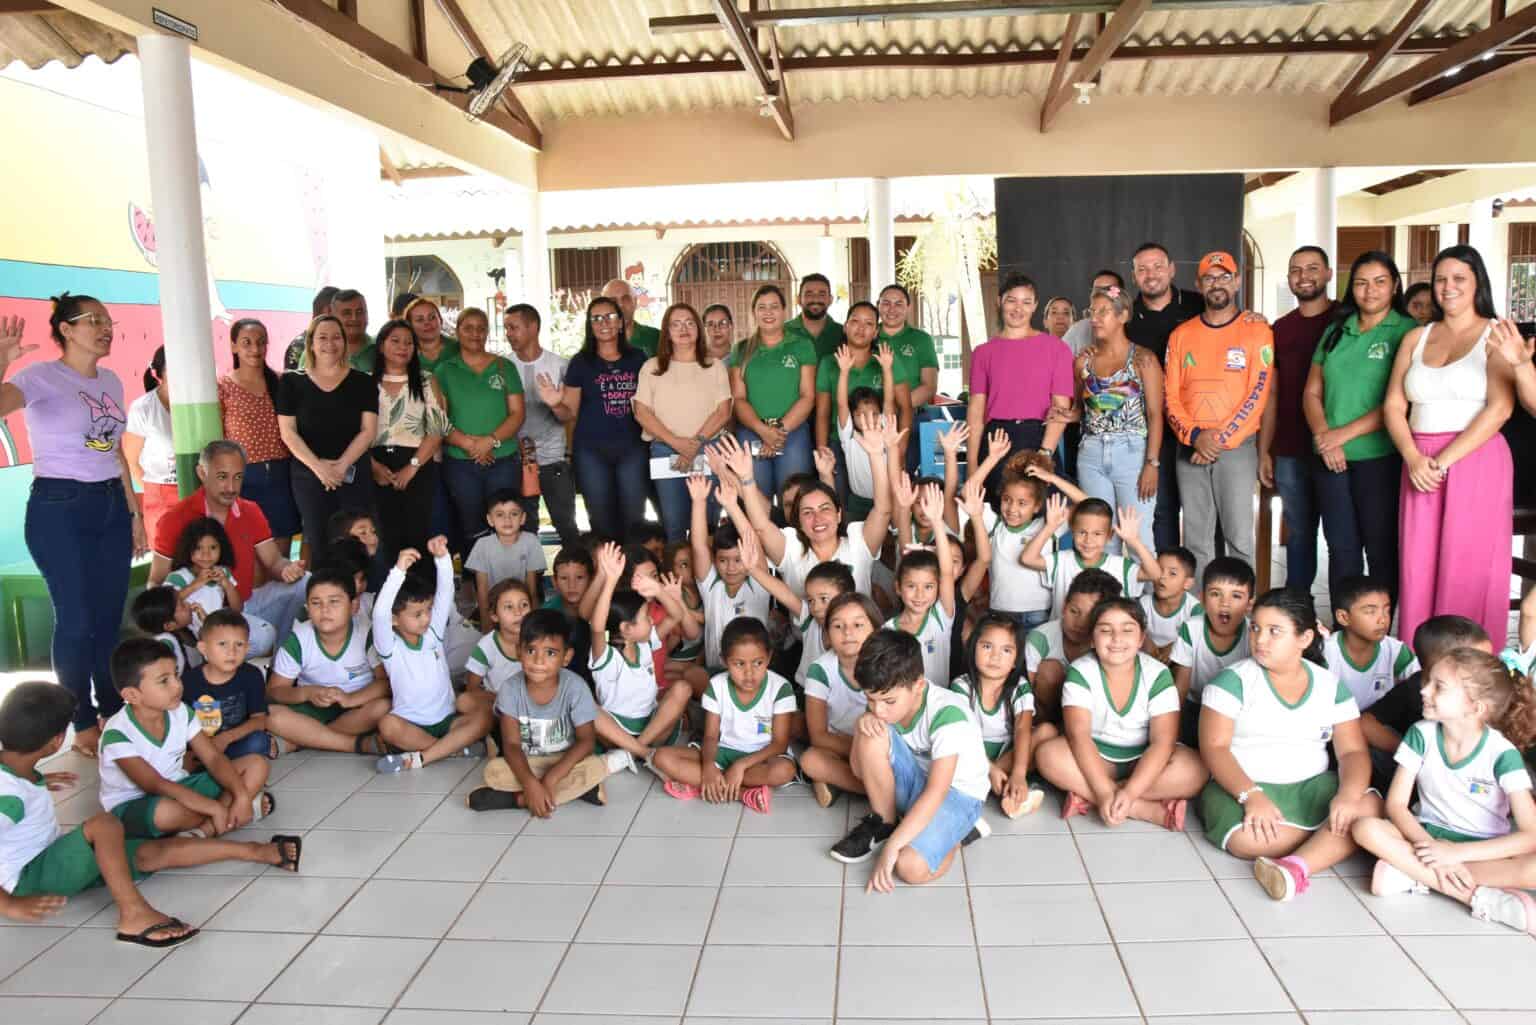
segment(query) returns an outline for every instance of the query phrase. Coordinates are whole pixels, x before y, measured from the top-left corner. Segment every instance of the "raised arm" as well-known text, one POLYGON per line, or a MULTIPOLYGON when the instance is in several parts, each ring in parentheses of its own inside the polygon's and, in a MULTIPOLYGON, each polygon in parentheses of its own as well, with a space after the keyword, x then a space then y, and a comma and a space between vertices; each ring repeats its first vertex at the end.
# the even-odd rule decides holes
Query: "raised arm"
POLYGON ((700 583, 708 576, 713 564, 711 551, 709 526, 707 522, 707 503, 711 479, 702 474, 692 474, 687 479, 687 486, 691 501, 690 530, 690 546, 695 580, 700 583))
POLYGON ((770 572, 764 559, 762 549, 755 537, 749 534, 742 534, 740 548, 741 559, 751 578, 767 591, 769 595, 781 604, 789 614, 792 622, 798 622, 803 614, 804 602, 793 593, 781 579, 770 572))
POLYGON ((608 633, 607 622, 612 598, 619 578, 623 572, 626 561, 620 546, 612 542, 606 542, 596 552, 595 562, 599 573, 599 586, 588 590, 596 591, 588 619, 591 636, 591 657, 595 660, 603 655, 608 644, 608 633))
POLYGON ((905 432, 888 418, 882 417, 880 431, 869 430, 860 433, 856 440, 869 453, 873 480, 873 508, 864 521, 864 541, 869 551, 878 554, 883 546, 889 529, 892 508, 890 488, 884 456, 885 452, 898 450, 905 432))
POLYGON ((958 509, 955 500, 959 488, 958 479, 958 447, 969 439, 969 426, 962 422, 954 425, 938 437, 944 461, 943 488, 944 523, 957 532, 960 527, 958 509))
POLYGON ((1075 505, 1090 497, 1073 482, 1036 462, 1032 462, 1027 465, 1025 473, 1029 476, 1040 479, 1065 495, 1075 505))
POLYGON ((1028 569, 1044 572, 1048 568, 1044 552, 1046 545, 1067 522, 1069 515, 1069 506, 1063 495, 1049 495, 1046 502, 1045 527, 1030 538, 1019 557, 1020 565, 1028 569))
POLYGON ((928 485, 922 489, 919 498, 923 512, 934 526, 934 545, 939 564, 938 599, 946 616, 952 619, 955 614, 955 573, 949 549, 951 542, 943 523, 942 515, 943 494, 937 485, 928 485))
POLYGON ((455 587, 453 562, 446 537, 438 534, 427 541, 427 550, 433 557, 436 577, 434 598, 430 619, 430 627, 441 640, 446 636, 447 627, 454 604, 455 587))
POLYGON ((375 650, 381 658, 387 658, 393 653, 396 637, 393 625, 393 604, 405 580, 407 572, 421 557, 421 552, 412 548, 405 548, 399 553, 395 566, 391 568, 375 600, 373 611, 373 641, 375 650))
MULTIPOLYGON (((25 326, 25 319, 18 316, 0 317, 0 380, 9 375, 10 368, 24 356, 36 351, 39 347, 35 345, 23 346, 21 342, 25 326)), ((22 409, 25 405, 25 396, 19 387, 9 381, 0 384, 0 419, 22 409)))
POLYGON ((973 477, 968 479, 962 493, 962 501, 968 514, 976 547, 976 557, 957 584, 960 595, 968 601, 976 594, 989 570, 992 557, 992 547, 989 534, 984 525, 985 496, 984 477, 973 477))
POLYGON ((753 471, 751 453, 729 434, 725 434, 710 449, 711 465, 720 480, 728 475, 734 478, 740 490, 743 507, 752 528, 756 531, 770 561, 776 564, 782 560, 784 551, 784 539, 771 517, 768 501, 757 488, 753 471))

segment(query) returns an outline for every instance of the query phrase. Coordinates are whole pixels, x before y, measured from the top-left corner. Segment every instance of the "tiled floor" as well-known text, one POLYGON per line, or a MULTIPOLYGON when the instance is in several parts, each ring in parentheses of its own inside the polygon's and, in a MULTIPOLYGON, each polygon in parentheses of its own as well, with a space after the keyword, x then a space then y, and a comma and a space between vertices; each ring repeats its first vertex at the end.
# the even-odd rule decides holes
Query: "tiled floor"
MULTIPOLYGON (((1372 898, 1364 885, 1365 860, 1319 878, 1303 900, 1278 906, 1261 894, 1244 864, 1212 850, 1196 831, 1180 836, 1136 824, 1112 833, 1089 819, 1061 822, 1055 797, 1035 816, 1012 824, 992 810, 995 836, 972 847, 941 885, 866 895, 867 865, 844 869, 824 853, 849 820, 849 801, 820 810, 803 787, 780 792, 770 815, 670 800, 647 775, 611 780, 609 807, 567 806, 542 823, 518 813, 471 814, 461 802, 479 778, 478 765, 456 760, 409 776, 374 778, 361 758, 298 754, 274 764, 279 811, 259 832, 300 831, 307 837, 303 873, 297 877, 238 864, 160 875, 144 885, 159 907, 204 927, 189 945, 165 954, 116 944, 104 893, 82 896, 46 926, 0 925, 0 1020, 9 1024, 196 1022, 200 1025, 392 1025, 794 1023, 909 1021, 1129 1023, 1509 1024, 1536 1021, 1536 940, 1474 921, 1450 901, 1434 897, 1372 898)), ((65 759, 86 785, 60 802, 62 818, 77 822, 94 807, 92 765, 65 759)))

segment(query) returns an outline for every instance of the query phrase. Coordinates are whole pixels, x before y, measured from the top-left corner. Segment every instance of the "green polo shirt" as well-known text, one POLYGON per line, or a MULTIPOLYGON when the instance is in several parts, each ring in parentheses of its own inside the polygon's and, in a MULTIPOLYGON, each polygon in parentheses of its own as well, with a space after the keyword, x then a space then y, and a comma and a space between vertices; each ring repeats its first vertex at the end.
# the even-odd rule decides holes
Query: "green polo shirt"
MULTIPOLYGON (((858 387, 869 387, 879 394, 883 393, 883 377, 879 362, 872 355, 864 366, 850 368, 848 378, 848 391, 850 395, 858 387)), ((820 359, 817 366, 816 383, 817 392, 831 394, 835 399, 839 370, 835 355, 829 355, 820 359)), ((893 381, 899 384, 903 379, 904 368, 899 357, 892 366, 893 381)))
POLYGON ((369 340, 358 352, 349 358, 349 365, 353 368, 367 374, 373 373, 377 356, 377 347, 369 335, 369 340))
MULTIPOLYGON (((521 375, 513 364, 502 356, 495 356, 480 374, 470 368, 456 352, 454 356, 440 361, 437 365, 435 375, 448 406, 449 418, 454 428, 468 435, 482 436, 491 434, 507 417, 506 395, 523 393, 521 375)), ((516 439, 506 439, 495 453, 498 460, 517 453, 516 439)), ((470 454, 458 446, 446 445, 444 450, 450 458, 466 460, 471 458, 470 454)))
POLYGON ((845 337, 842 325, 828 316, 824 318, 822 331, 819 336, 814 336, 804 327, 803 314, 785 322, 785 333, 796 333, 811 340, 819 359, 835 354, 838 347, 843 344, 845 337))
POLYGON ((893 370, 897 382, 905 381, 914 391, 921 385, 921 369, 926 368, 938 369, 939 365, 934 340, 928 333, 912 326, 908 325, 895 335, 886 335, 882 329, 877 341, 892 346, 897 356, 897 362, 893 370))
MULTIPOLYGON (((1382 406, 1393 364, 1403 337, 1418 324, 1411 317, 1390 309, 1385 318, 1371 330, 1360 334, 1358 313, 1346 321, 1335 344, 1325 349, 1328 331, 1314 353, 1313 362, 1321 366, 1324 380, 1324 411, 1329 428, 1335 428, 1351 422, 1382 406)), ((1395 446, 1384 428, 1348 441, 1342 449, 1348 461, 1378 458, 1394 453, 1395 446)))
POLYGON ((645 352, 648 357, 655 355, 659 343, 660 333, 657 328, 636 322, 629 325, 629 344, 645 352))
POLYGON ((459 350, 459 345, 456 339, 444 333, 442 337, 442 347, 437 358, 433 360, 429 360, 426 355, 418 352, 422 369, 430 373, 436 373, 439 367, 450 359, 458 356, 459 350))
MULTIPOLYGON (((772 346, 760 345, 743 371, 748 401, 759 417, 765 420, 784 416, 799 398, 800 371, 803 366, 817 366, 816 352, 809 339, 802 334, 786 334, 778 345, 772 346)), ((742 345, 738 344, 731 357, 730 366, 737 366, 742 345)))

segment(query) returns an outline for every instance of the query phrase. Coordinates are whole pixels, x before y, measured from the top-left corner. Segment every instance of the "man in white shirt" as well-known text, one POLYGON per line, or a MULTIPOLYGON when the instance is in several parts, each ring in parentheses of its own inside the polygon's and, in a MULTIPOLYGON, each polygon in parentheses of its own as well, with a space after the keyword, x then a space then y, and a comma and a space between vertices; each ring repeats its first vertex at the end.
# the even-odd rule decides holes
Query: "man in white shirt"
MULTIPOLYGON (((562 384, 568 360, 553 352, 541 349, 539 337, 542 322, 538 311, 529 304, 518 304, 508 308, 504 316, 504 329, 522 379, 525 402, 525 419, 519 431, 518 443, 525 459, 531 458, 537 461, 540 490, 562 545, 579 543, 580 533, 575 521, 575 479, 568 459, 565 427, 542 397, 539 386, 542 379, 555 389, 562 384)), ((539 521, 539 495, 525 496, 522 500, 529 529, 537 534, 539 521)))

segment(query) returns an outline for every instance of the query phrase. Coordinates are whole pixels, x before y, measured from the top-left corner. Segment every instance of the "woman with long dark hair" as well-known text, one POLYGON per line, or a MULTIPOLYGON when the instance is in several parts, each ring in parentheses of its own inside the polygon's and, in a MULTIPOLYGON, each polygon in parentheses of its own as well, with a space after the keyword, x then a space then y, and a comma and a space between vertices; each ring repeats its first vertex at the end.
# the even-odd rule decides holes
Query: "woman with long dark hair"
POLYGON ((292 455, 281 436, 274 404, 279 390, 279 377, 267 363, 268 331, 259 319, 247 318, 236 321, 229 329, 234 362, 232 372, 218 380, 218 392, 224 436, 244 448, 246 461, 240 496, 259 505, 277 542, 284 549, 289 538, 300 531, 300 515, 292 493, 291 472, 292 455))
POLYGON ((386 322, 377 333, 373 378, 378 391, 378 429, 370 454, 384 561, 392 564, 399 551, 407 547, 423 550, 430 531, 439 468, 434 460, 449 426, 445 402, 437 380, 422 370, 416 348, 416 337, 408 322, 397 319, 386 322))
POLYGON ((776 494, 788 477, 813 470, 813 442, 809 420, 815 409, 816 350, 807 335, 784 333, 786 303, 783 291, 773 284, 759 287, 751 300, 755 330, 735 348, 731 361, 731 383, 737 427, 736 436, 743 445, 762 444, 754 462, 757 484, 764 495, 776 494))
POLYGON ((1408 638, 1427 617, 1457 613, 1480 623, 1492 638, 1503 638, 1507 631, 1514 468, 1509 447, 1500 431, 1514 407, 1514 369, 1488 341, 1498 318, 1492 302, 1491 281, 1479 252, 1461 244, 1441 251, 1435 259, 1431 278, 1435 308, 1430 323, 1407 334, 1395 360, 1384 408, 1385 425, 1404 462, 1399 515, 1401 580, 1398 634, 1408 638))
POLYGON ((1396 599, 1398 574, 1398 508, 1401 460, 1385 427, 1383 408, 1391 372, 1403 339, 1417 325, 1405 307, 1402 279, 1390 254, 1371 250, 1354 259, 1332 319, 1320 338, 1303 392, 1303 408, 1317 457, 1311 469, 1329 555, 1330 593, 1342 579, 1369 571, 1396 599))
POLYGON ((140 488, 146 536, 152 538, 161 514, 178 500, 177 467, 170 412, 170 391, 166 369, 165 349, 163 345, 156 349, 143 375, 144 393, 129 406, 122 444, 125 459, 135 484, 140 488))

